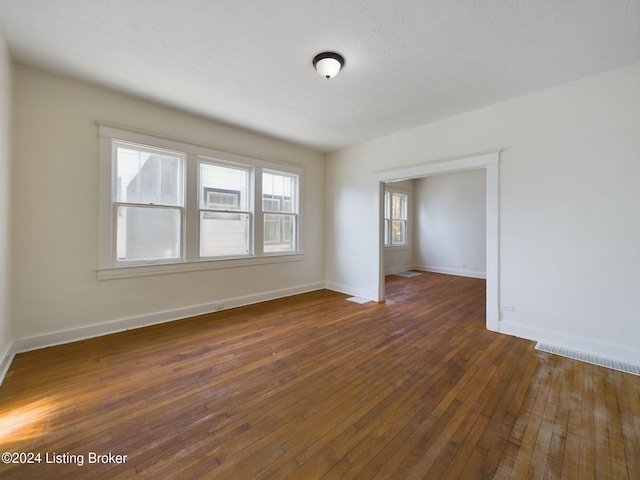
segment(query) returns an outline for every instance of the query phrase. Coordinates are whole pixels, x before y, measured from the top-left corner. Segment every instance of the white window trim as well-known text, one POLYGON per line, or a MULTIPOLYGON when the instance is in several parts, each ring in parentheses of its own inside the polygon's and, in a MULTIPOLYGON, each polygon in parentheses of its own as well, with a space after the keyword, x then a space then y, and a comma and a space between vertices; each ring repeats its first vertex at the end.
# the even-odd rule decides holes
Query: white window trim
MULTIPOLYGON (((395 251, 410 250, 411 237, 410 235, 411 227, 410 223, 411 213, 411 205, 410 207, 411 197, 410 192, 405 190, 399 189, 393 187, 385 186, 384 191, 385 195, 388 191, 391 194, 395 193, 405 195, 407 199, 406 204, 406 216, 405 223, 406 221, 405 235, 406 243, 401 245, 392 245, 391 243, 383 245, 385 251, 395 251)), ((386 212, 383 216, 383 224, 386 219, 386 212)), ((390 218, 389 228, 391 228, 391 223, 392 219, 390 218)))
POLYGON ((299 261, 304 258, 302 229, 304 169, 298 165, 248 156, 162 137, 152 134, 103 123, 98 123, 99 131, 99 214, 98 237, 99 255, 96 273, 99 280, 236 267, 281 262, 299 261), (184 203, 183 254, 181 260, 132 265, 114 265, 115 234, 113 224, 112 187, 113 161, 112 142, 115 140, 127 142, 185 153, 185 173, 184 203), (297 249, 292 252, 270 252, 266 253, 262 251, 262 223, 254 219, 262 217, 261 192, 260 182, 256 182, 253 189, 254 213, 253 238, 255 242, 253 256, 248 257, 213 259, 199 259, 198 211, 198 167, 200 158, 213 159, 217 162, 252 166, 260 179, 262 169, 298 175, 298 195, 297 249))

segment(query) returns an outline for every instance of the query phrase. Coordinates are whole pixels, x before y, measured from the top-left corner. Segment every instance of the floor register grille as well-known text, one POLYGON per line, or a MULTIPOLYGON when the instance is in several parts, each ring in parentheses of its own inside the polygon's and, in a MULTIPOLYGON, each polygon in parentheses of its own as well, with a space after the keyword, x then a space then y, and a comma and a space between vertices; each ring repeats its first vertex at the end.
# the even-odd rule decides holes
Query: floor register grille
POLYGON ((559 355, 592 364, 639 376, 640 376, 640 366, 635 365, 628 363, 606 358, 596 355, 573 350, 544 343, 538 342, 535 347, 535 349, 549 353, 559 355))

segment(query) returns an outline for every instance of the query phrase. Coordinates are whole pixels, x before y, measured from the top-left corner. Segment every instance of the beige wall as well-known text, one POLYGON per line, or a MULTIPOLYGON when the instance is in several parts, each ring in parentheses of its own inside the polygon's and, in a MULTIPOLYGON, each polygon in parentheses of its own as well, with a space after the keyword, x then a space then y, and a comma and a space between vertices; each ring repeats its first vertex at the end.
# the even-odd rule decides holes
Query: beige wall
POLYGON ((500 173, 499 292, 500 305, 513 305, 514 311, 502 310, 499 330, 523 337, 547 341, 640 363, 640 294, 640 125, 640 63, 364 143, 329 155, 327 166, 327 254, 326 283, 334 289, 375 299, 378 291, 377 252, 368 238, 375 238, 377 226, 375 214, 361 215, 372 210, 377 197, 376 172, 500 149, 500 173))
POLYGON ((440 175, 436 175, 416 180, 415 199, 415 231, 414 264, 420 269, 441 273, 486 278, 486 173, 483 169, 440 175))
POLYGON ((12 62, 4 38, 0 32, 0 380, 3 376, 8 362, 3 360, 11 344, 11 330, 10 289, 11 282, 10 273, 11 264, 10 239, 11 200, 10 195, 11 190, 10 133, 11 99, 11 76, 12 62))
POLYGON ((13 192, 13 298, 14 336, 21 348, 27 348, 179 317, 210 309, 214 303, 240 304, 322 287, 324 279, 324 156, 303 148, 164 107, 102 88, 30 68, 17 66, 14 75, 15 94, 13 192), (95 272, 98 256, 98 132, 97 121, 111 123, 209 147, 301 165, 304 169, 304 261, 98 281, 95 272))

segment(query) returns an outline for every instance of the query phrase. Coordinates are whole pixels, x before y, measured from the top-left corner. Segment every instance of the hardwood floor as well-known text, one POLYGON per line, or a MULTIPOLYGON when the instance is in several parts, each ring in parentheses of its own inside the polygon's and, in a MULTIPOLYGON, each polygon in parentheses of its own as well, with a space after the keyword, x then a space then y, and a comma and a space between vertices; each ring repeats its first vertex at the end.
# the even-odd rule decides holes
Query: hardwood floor
POLYGON ((640 378, 533 350, 534 343, 484 330, 484 280, 425 273, 413 278, 387 277, 387 303, 354 304, 336 292, 320 291, 194 318, 17 355, 0 390, 0 451, 40 453, 41 464, 0 464, 1 479, 75 478, 356 479, 562 478, 573 479, 640 479, 640 378), (117 455, 109 463, 89 463, 90 452, 117 455))

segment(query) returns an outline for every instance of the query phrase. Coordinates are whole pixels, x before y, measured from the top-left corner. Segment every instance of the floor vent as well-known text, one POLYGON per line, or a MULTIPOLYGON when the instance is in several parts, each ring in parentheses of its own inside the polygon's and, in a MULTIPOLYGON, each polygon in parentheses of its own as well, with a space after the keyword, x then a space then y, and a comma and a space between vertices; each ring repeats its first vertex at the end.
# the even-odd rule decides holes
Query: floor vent
POLYGON ((354 303, 363 304, 367 303, 372 300, 370 300, 365 298, 355 296, 345 299, 354 303))
POLYGON ((538 342, 535 347, 535 349, 549 353, 558 355, 615 370, 640 376, 640 366, 614 360, 595 355, 538 342))
POLYGON ((420 272, 410 271, 403 271, 405 272, 400 272, 393 274, 395 275, 404 277, 409 278, 417 276, 422 274, 420 272))

